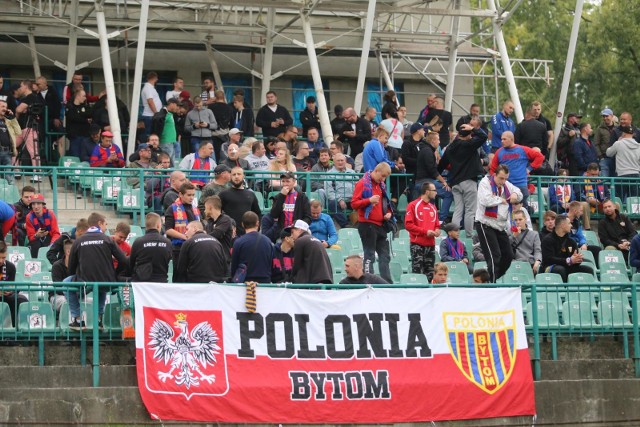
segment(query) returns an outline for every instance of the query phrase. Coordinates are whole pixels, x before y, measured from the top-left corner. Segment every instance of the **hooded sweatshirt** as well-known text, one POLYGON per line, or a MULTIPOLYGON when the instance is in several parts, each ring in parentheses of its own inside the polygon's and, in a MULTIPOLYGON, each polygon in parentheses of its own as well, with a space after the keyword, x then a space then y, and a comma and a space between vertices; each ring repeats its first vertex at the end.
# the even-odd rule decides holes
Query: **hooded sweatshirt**
POLYGON ((619 176, 638 174, 640 173, 640 144, 632 138, 622 138, 614 143, 613 145, 606 150, 606 154, 609 158, 615 156, 616 162, 616 171, 619 176))

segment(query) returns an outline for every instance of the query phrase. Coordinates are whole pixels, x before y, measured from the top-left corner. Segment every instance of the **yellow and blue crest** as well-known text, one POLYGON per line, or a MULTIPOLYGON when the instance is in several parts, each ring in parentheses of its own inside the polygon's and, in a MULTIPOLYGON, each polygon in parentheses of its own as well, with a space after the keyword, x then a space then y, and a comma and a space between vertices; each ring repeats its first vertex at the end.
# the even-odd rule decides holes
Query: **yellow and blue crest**
POLYGON ((443 313, 445 330, 451 355, 456 364, 465 377, 488 394, 495 394, 509 379, 516 361, 516 339, 515 312, 511 310, 503 312, 475 312, 443 313))

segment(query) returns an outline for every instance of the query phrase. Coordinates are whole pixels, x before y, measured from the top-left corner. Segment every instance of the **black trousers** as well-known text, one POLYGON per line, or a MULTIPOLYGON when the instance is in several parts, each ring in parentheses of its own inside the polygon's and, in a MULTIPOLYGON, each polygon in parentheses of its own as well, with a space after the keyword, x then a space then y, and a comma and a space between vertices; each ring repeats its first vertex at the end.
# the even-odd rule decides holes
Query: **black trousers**
POLYGON ((563 282, 567 283, 568 279, 568 275, 574 273, 584 273, 593 274, 593 269, 587 265, 583 264, 575 264, 567 267, 559 265, 554 265, 550 268, 548 272, 558 274, 562 276, 563 282))
POLYGON ((494 283, 505 274, 513 259, 513 255, 508 234, 504 230, 500 231, 477 221, 475 226, 483 254, 487 263, 488 270, 490 277, 490 281, 494 283))

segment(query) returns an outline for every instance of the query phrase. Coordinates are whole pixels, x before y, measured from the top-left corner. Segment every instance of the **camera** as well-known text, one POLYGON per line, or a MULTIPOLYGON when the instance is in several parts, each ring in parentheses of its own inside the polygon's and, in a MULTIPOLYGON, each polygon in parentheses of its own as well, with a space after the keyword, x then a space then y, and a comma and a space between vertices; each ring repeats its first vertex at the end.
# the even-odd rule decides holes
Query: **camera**
POLYGON ((40 103, 36 103, 29 105, 27 110, 27 114, 31 116, 38 116, 43 114, 44 109, 44 105, 40 103))

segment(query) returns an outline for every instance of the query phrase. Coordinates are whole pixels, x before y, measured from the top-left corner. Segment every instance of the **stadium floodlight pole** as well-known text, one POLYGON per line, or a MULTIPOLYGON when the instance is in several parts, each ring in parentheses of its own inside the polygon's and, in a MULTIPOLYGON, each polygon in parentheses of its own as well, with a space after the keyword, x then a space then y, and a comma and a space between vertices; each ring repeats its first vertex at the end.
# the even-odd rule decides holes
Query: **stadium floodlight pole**
MULTIPOLYGON (((387 90, 393 90, 395 91, 393 83, 391 79, 387 68, 381 53, 380 50, 377 50, 376 53, 382 74, 384 80, 387 87, 387 90)), ((396 106, 399 107, 399 102, 396 97, 396 106)))
POLYGON ((128 159, 134 152, 138 118, 138 113, 141 93, 142 75, 144 63, 144 57, 146 44, 147 28, 147 23, 149 12, 149 0, 141 0, 140 21, 138 29, 138 35, 136 57, 134 72, 133 91, 131 101, 131 114, 130 119, 127 152, 126 158, 128 159))
POLYGON ((502 19, 498 13, 495 2, 495 0, 487 0, 488 8, 495 13, 493 20, 494 35, 500 56, 511 99, 514 105, 514 110, 517 123, 521 122, 524 118, 523 111, 520 102, 519 96, 509 58, 502 30, 502 19))
POLYGON ((353 108, 358 116, 361 110, 363 97, 365 80, 367 72, 367 65, 369 57, 373 23, 375 16, 376 0, 369 0, 365 25, 365 29, 363 39, 361 55, 355 99, 353 108))
POLYGON ((311 26, 308 14, 302 11, 300 14, 304 33, 307 52, 317 100, 319 119, 324 142, 328 147, 333 141, 333 134, 330 122, 329 115, 317 58, 311 26))
MULTIPOLYGON (((459 31, 460 16, 458 15, 452 17, 452 28, 449 45, 449 55, 448 64, 447 81, 445 95, 445 105, 444 107, 446 111, 451 111, 453 100, 455 81, 456 64, 457 60, 458 46, 457 42, 459 31)), ((454 0, 454 9, 459 10, 460 8, 460 0, 454 0)))
POLYGON ((554 128, 554 143, 550 151, 549 157, 549 161, 551 165, 555 164, 557 152, 557 141, 562 125, 564 117, 564 109, 565 109, 569 85, 571 78, 571 72, 573 68, 573 63, 581 19, 584 0, 577 0, 574 15, 572 30, 571 32, 565 67, 558 105, 556 120, 554 128))
POLYGON ((267 17, 267 27, 264 50, 262 74, 262 84, 261 99, 258 105, 266 102, 266 95, 270 88, 272 65, 275 31, 275 8, 268 8, 267 17))
POLYGON ((102 1, 95 0, 96 10, 96 19, 98 30, 105 83, 107 95, 107 107, 109 119, 110 130, 113 135, 113 142, 122 149, 123 145, 115 92, 115 85, 113 76, 108 39, 105 15, 104 10, 104 5, 102 1))

